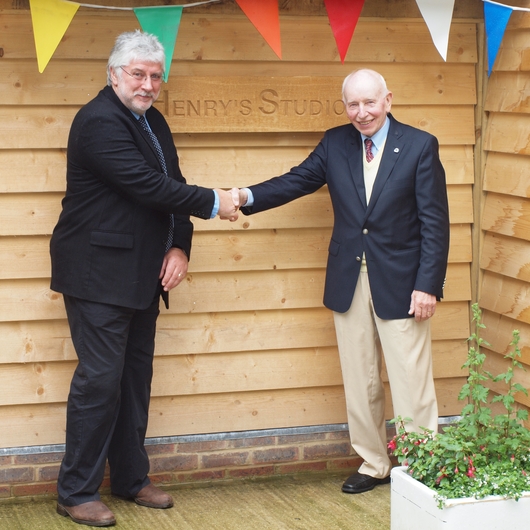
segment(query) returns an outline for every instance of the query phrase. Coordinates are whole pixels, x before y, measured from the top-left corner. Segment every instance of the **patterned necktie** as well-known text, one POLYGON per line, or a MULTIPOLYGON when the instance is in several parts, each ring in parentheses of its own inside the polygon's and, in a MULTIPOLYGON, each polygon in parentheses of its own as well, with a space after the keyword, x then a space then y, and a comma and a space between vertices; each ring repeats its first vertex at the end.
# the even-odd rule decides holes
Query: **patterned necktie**
MULTIPOLYGON (((163 171, 167 178, 168 175, 164 156, 159 142, 156 136, 152 131, 146 121, 145 116, 141 115, 138 121, 149 136, 154 146, 156 151, 163 171)), ((173 240, 174 230, 174 218, 173 214, 170 214, 170 223, 168 237, 165 250, 167 252, 171 248, 173 240)))
POLYGON ((366 151, 366 159, 368 163, 372 161, 374 157, 373 153, 372 152, 373 141, 371 139, 367 138, 364 140, 366 151))

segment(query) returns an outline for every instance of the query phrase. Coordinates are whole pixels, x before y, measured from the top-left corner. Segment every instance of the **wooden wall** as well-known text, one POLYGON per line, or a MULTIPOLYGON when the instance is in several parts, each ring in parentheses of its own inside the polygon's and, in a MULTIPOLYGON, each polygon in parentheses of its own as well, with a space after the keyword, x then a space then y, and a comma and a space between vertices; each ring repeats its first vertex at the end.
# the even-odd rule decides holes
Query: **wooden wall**
MULTIPOLYGON (((158 106, 168 117, 188 182, 208 186, 245 186, 281 173, 300 162, 315 146, 326 128, 347 121, 337 105, 342 79, 359 66, 380 70, 394 94, 394 116, 438 136, 447 174, 451 222, 451 245, 445 297, 433 321, 435 375, 441 416, 460 412, 456 397, 464 376, 460 368, 466 358, 471 281, 476 89, 482 42, 478 42, 482 4, 479 0, 457 4, 451 30, 447 63, 441 59, 413 0, 369 0, 356 30, 345 64, 340 63, 322 1, 281 2, 283 60, 279 60, 232 1, 184 11, 170 77, 158 106)), ((230 223, 197 220, 188 280, 171 294, 171 308, 159 318, 149 437, 337 423, 346 422, 343 391, 331 313, 322 306, 323 280, 332 216, 326 189, 280 209, 230 223)), ((65 185, 65 148, 70 123, 77 110, 105 84, 105 61, 118 33, 139 27, 133 13, 80 9, 44 73, 38 74, 29 9, 9 9, 12 3, 2 0, 0 15, 0 136, 0 433, 0 447, 52 444, 64 442, 65 403, 76 358, 70 340, 61 296, 49 290, 49 237, 58 216, 65 185)), ((525 157, 524 98, 512 103, 501 97, 490 99, 490 145, 496 144, 490 159, 485 219, 491 219, 487 240, 492 251, 483 253, 484 282, 507 293, 503 300, 522 299, 529 273, 514 266, 511 259, 495 257, 496 242, 510 242, 510 256, 528 254, 528 237, 519 236, 519 227, 528 227, 528 187, 522 184, 525 157), (512 185, 500 183, 506 158, 514 166, 512 185), (499 224, 494 215, 508 211, 514 212, 511 221, 499 224)), ((501 72, 493 78, 491 86, 526 85, 524 73, 501 72)), ((516 316, 492 302, 484 295, 480 301, 495 311, 516 316)), ((514 49, 526 30, 522 28, 510 36, 514 49)), ((514 62, 504 52, 503 63, 514 62)), ((117 0, 106 5, 128 5, 117 0)))
MULTIPOLYGON (((529 175, 530 153, 530 65, 529 61, 530 23, 530 13, 514 12, 510 18, 494 68, 487 85, 485 104, 486 118, 484 130, 484 149, 485 153, 481 224, 482 236, 480 257, 479 302, 484 311, 484 322, 487 327, 483 336, 491 343, 487 360, 488 366, 494 374, 504 371, 503 355, 507 353, 513 329, 519 329, 521 336, 520 344, 523 363, 530 369, 530 179, 529 175)), ((518 372, 516 379, 526 387, 530 388, 530 372, 518 372)), ((519 402, 529 407, 530 400, 520 393, 519 402)), ((530 1, 518 2, 519 7, 530 7, 530 1)))

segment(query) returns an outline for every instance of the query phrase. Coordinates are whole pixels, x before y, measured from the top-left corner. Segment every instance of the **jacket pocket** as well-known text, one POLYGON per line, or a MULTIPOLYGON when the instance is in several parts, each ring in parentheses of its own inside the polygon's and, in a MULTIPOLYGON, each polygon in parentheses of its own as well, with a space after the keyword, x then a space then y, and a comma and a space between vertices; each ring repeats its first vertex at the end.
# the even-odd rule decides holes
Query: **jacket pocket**
POLYGON ((91 245, 109 247, 129 249, 133 249, 134 238, 133 234, 102 231, 93 230, 91 233, 90 241, 91 245))

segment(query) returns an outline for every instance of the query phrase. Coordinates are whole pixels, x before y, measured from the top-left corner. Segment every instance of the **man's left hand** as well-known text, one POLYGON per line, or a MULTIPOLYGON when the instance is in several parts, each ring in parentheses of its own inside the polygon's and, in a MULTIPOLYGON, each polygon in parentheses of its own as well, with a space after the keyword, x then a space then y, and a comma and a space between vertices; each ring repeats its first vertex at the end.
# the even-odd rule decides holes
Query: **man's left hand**
POLYGON ((183 250, 176 248, 171 248, 165 255, 159 277, 161 281, 164 291, 169 291, 178 285, 186 276, 188 268, 188 258, 183 250))
POLYGON ((436 298, 434 295, 424 292, 414 290, 411 296, 411 303, 409 313, 410 315, 414 315, 416 322, 421 322, 430 318, 434 315, 436 308, 436 298))

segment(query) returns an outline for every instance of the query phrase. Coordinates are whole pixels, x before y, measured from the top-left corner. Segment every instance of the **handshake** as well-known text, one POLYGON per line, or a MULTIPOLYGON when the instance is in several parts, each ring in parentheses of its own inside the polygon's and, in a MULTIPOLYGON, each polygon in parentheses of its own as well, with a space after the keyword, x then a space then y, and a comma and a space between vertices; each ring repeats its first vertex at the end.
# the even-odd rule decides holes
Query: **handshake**
POLYGON ((248 199, 247 193, 244 189, 233 188, 229 191, 220 189, 215 189, 219 197, 219 207, 218 214, 221 219, 233 222, 238 219, 238 211, 240 207, 245 206, 248 199))

